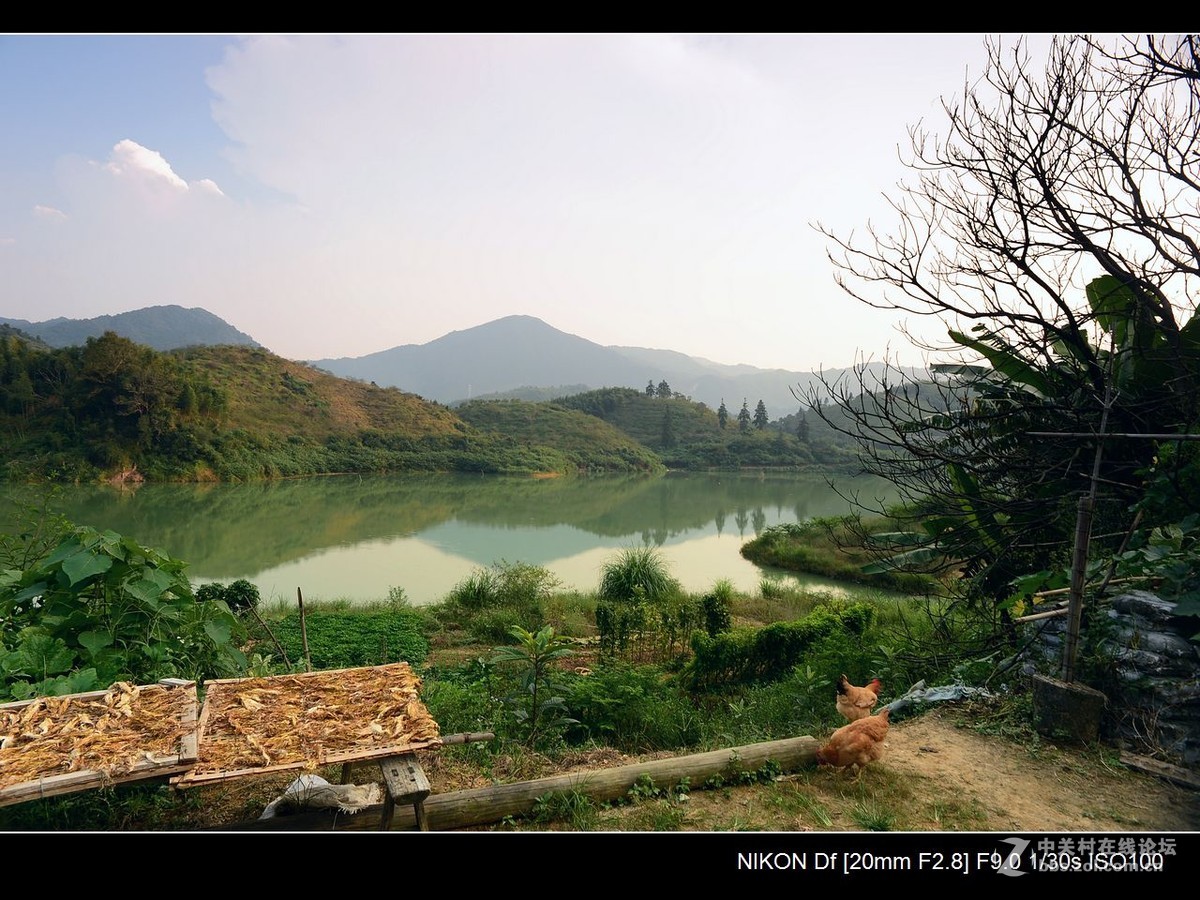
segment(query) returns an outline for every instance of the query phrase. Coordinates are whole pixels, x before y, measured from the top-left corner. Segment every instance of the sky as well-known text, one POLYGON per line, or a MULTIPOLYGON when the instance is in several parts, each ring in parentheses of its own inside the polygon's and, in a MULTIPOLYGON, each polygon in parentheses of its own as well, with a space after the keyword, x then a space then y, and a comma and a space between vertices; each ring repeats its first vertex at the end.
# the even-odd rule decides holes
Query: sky
POLYGON ((953 95, 984 68, 984 34, 399 34, 0 35, 0 317, 31 320, 91 317, 165 304, 205 308, 289 360, 355 357, 436 338, 510 315, 528 315, 597 343, 673 350, 723 363, 803 371, 842 367, 889 352, 905 365, 923 361, 897 327, 938 340, 946 326, 864 306, 837 287, 819 224, 841 236, 892 223, 887 198, 910 172, 899 162, 911 125, 943 128, 940 98, 953 95))

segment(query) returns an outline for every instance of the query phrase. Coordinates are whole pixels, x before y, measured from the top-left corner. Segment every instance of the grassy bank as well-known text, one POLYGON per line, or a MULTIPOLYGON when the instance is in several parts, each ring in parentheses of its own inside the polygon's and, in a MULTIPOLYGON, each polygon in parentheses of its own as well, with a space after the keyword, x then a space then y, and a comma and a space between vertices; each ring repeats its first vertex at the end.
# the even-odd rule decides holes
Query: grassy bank
POLYGON ((863 568, 880 560, 880 553, 864 545, 864 536, 899 530, 896 522, 882 517, 866 520, 855 517, 832 517, 771 526, 742 546, 742 556, 756 564, 816 575, 897 592, 924 595, 941 593, 943 586, 934 576, 914 572, 892 571, 865 573, 863 568))

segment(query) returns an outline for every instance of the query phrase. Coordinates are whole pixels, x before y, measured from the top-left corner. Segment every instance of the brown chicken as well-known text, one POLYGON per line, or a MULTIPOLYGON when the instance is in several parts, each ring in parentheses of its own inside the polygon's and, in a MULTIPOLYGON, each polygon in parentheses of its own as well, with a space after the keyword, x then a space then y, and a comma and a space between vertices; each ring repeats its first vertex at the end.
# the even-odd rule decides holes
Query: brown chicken
POLYGON ((846 675, 842 673, 837 685, 836 705, 839 712, 845 718, 851 722, 870 715, 878 702, 878 698, 882 683, 877 677, 865 686, 855 686, 849 682, 846 675))
POLYGON ((884 743, 889 727, 889 707, 884 707, 879 713, 858 719, 834 731, 826 743, 816 751, 816 760, 819 765, 862 769, 871 762, 880 759, 883 753, 884 743))

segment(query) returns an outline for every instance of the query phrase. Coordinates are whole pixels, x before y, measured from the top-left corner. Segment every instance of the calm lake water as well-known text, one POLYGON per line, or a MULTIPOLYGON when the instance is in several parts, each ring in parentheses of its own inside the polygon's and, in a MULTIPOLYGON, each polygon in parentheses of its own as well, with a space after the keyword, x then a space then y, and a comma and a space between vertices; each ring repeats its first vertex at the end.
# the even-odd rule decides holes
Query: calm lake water
POLYGON ((343 598, 358 602, 382 599, 396 586, 416 605, 439 600, 473 571, 503 560, 545 566, 561 580, 564 589, 595 590, 603 565, 627 547, 658 547, 671 572, 690 591, 704 591, 724 577, 740 590, 755 591, 764 577, 778 577, 837 590, 836 582, 766 570, 741 558, 740 546, 770 525, 848 512, 850 503, 840 495, 891 498, 895 493, 886 482, 869 477, 834 479, 835 491, 823 476, 767 473, 674 473, 661 477, 521 478, 469 475, 345 476, 321 477, 256 484, 144 485, 134 490, 93 487, 67 488, 59 510, 74 522, 116 531, 186 561, 192 585, 244 578, 257 585, 265 602, 278 597, 293 601, 300 587, 306 601, 343 598))

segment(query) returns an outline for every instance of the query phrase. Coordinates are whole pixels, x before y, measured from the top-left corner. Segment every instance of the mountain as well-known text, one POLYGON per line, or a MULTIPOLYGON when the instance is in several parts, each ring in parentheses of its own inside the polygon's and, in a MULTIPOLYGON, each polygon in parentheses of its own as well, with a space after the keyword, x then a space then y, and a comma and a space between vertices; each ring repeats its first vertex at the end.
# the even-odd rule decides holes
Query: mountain
POLYGON ((485 394, 504 392, 525 386, 534 387, 569 384, 596 386, 643 386, 647 377, 642 370, 635 370, 629 359, 617 351, 555 329, 539 319, 520 315, 506 317, 466 330, 452 332, 427 344, 402 346, 356 358, 315 360, 312 364, 340 376, 372 381, 381 386, 393 386, 446 404, 485 394))
POLYGON ((9 325, 37 338, 54 348, 81 345, 90 337, 98 337, 107 331, 112 331, 137 343, 162 351, 192 346, 235 345, 261 347, 256 341, 215 315, 201 308, 186 308, 176 305, 163 305, 89 319, 70 319, 62 317, 36 323, 23 320, 0 318, 0 325, 9 325))
MULTIPOLYGON (((758 368, 748 365, 726 365, 668 350, 601 345, 559 330, 532 316, 515 315, 449 334, 428 343, 404 345, 361 357, 314 360, 310 363, 337 375, 392 386, 449 405, 470 399, 498 395, 528 400, 546 399, 549 387, 571 384, 570 394, 613 386, 643 389, 665 380, 673 392, 716 409, 724 401, 731 416, 735 416, 745 400, 752 411, 761 398, 772 419, 797 411, 802 404, 791 391, 804 395, 810 389, 821 389, 819 376, 811 372, 758 368)), ((851 368, 824 372, 828 382, 852 376, 851 368)))

